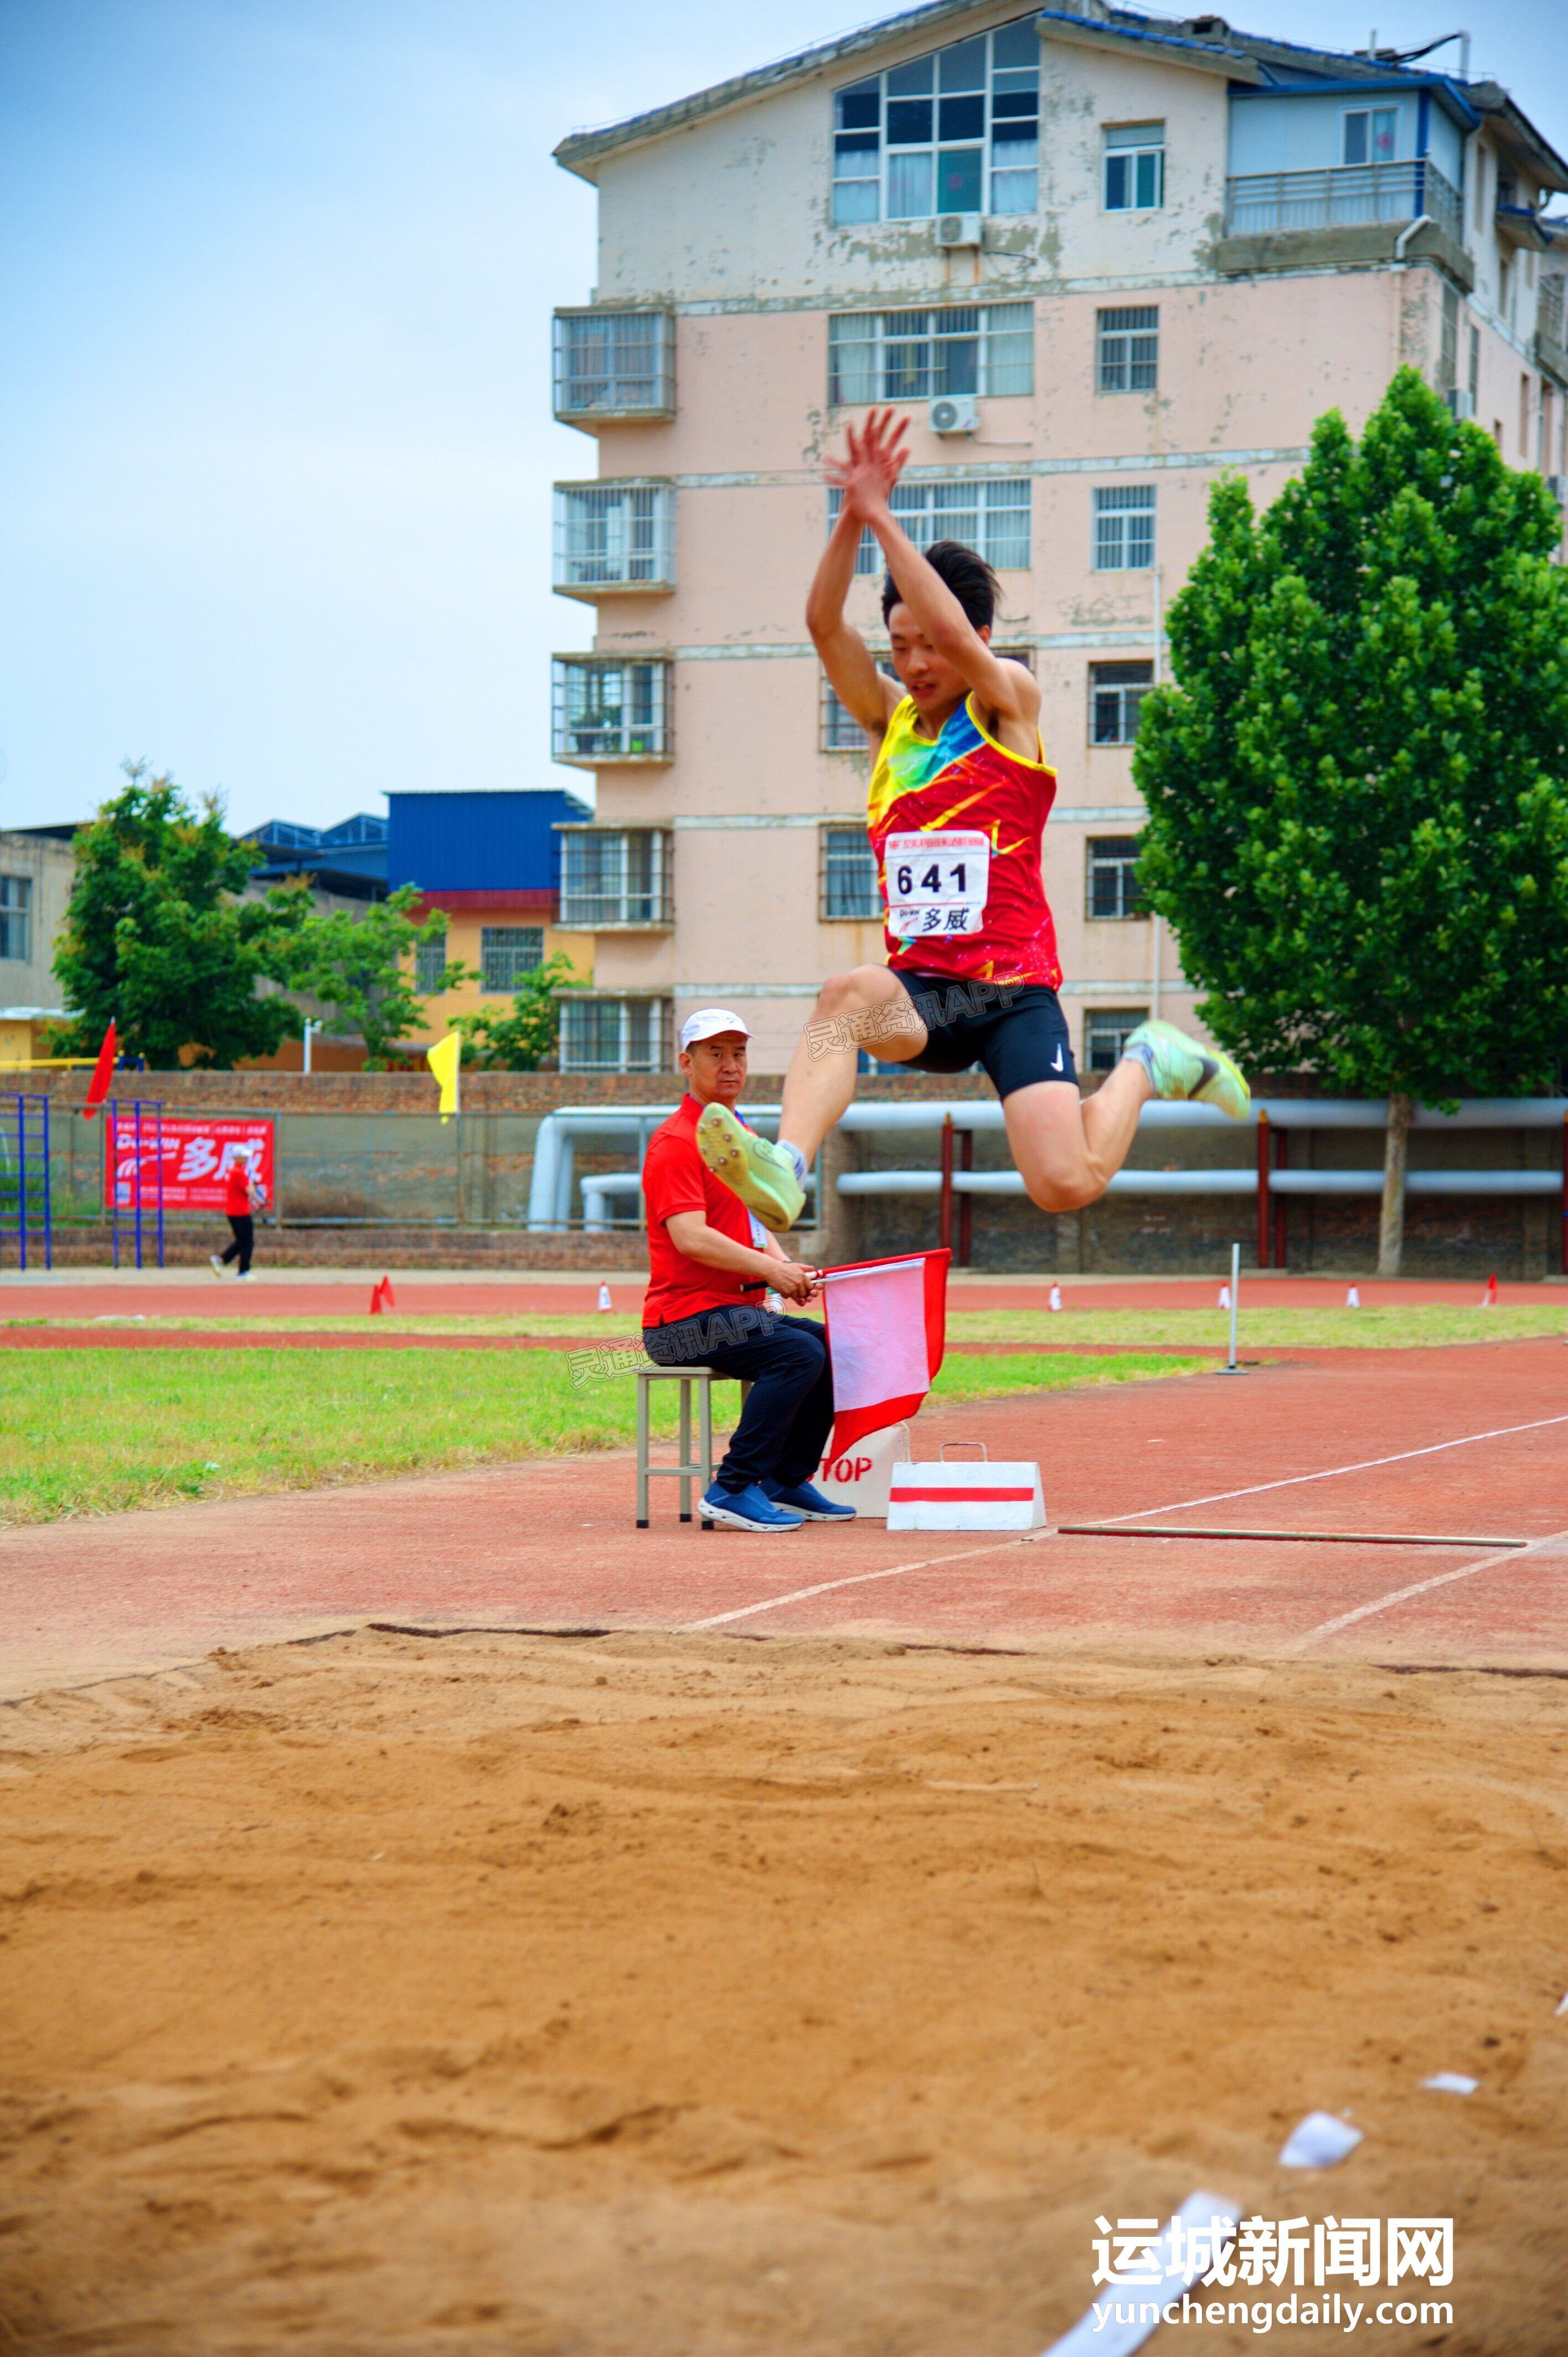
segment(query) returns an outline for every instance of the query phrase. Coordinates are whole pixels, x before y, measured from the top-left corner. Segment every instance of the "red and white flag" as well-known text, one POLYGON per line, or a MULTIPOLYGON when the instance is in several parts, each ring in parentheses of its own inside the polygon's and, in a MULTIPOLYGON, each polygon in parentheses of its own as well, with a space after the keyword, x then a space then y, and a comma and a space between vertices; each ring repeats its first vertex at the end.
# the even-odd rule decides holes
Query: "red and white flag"
POLYGON ((944 1250, 846 1265, 822 1272, 824 1322, 832 1373, 835 1418, 831 1453, 837 1457, 865 1437, 913 1415, 919 1409, 941 1364, 945 1342, 945 1286, 950 1253, 944 1250))

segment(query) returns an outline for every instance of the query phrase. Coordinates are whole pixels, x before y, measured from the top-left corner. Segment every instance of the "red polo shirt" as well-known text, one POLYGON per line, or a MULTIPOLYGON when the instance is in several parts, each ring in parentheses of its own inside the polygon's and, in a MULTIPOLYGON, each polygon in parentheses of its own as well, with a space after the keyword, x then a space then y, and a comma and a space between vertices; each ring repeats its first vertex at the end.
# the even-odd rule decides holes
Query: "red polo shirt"
POLYGON ((752 1245, 751 1216, 736 1194, 706 1168, 695 1144, 694 1128, 703 1106, 689 1093, 672 1115, 654 1133, 649 1143, 642 1175, 651 1273, 641 1319, 645 1329, 712 1309, 733 1308, 743 1301, 760 1302, 763 1283, 696 1262, 677 1249, 665 1225, 671 1216, 692 1211, 704 1215, 710 1226, 739 1244, 752 1245))
POLYGON ((247 1166, 238 1158, 231 1164, 225 1181, 225 1215, 231 1218, 250 1215, 252 1211, 250 1173, 247 1166))

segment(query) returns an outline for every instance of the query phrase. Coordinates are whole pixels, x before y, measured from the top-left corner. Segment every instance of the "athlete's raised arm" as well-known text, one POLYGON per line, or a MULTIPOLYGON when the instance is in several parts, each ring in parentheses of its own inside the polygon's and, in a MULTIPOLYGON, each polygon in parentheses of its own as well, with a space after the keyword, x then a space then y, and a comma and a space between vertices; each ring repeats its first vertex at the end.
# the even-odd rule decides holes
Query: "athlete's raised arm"
POLYGON ((850 430, 848 457, 831 466, 828 476, 844 494, 838 528, 869 526, 883 548, 893 581, 916 626, 937 651, 959 672, 988 714, 1002 724, 1004 741, 1010 722, 1021 741, 1013 748, 1036 759, 1040 692, 1032 673, 1023 664, 993 655, 984 635, 970 621, 957 597, 929 564, 892 513, 889 496, 906 460, 903 441, 908 421, 895 421, 892 410, 872 411, 859 435, 850 430))
MULTIPOLYGON (((806 622, 831 683, 841 701, 876 743, 903 690, 878 669, 863 636, 844 619, 843 608, 854 572, 863 523, 859 515, 852 515, 846 500, 818 567, 807 600, 806 622)), ((896 480, 904 462, 900 453, 891 479, 896 480)), ((855 438, 852 428, 849 439, 853 454, 855 438)))

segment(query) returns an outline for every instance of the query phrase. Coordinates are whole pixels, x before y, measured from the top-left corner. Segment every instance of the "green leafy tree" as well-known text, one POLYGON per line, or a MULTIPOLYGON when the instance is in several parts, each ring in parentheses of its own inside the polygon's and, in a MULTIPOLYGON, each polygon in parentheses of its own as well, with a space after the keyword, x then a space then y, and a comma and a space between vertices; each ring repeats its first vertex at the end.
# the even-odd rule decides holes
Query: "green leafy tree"
POLYGON ((536 1071, 555 1051, 559 1039, 560 1005, 552 994, 578 978, 569 958, 558 952, 526 976, 507 1010, 489 1010, 455 1016, 452 1026, 465 1037, 465 1061, 478 1070, 536 1071))
POLYGON ((424 998, 459 986, 474 977, 461 963, 446 962, 428 992, 414 988, 414 951, 421 946, 445 940, 448 921, 444 911, 433 910, 423 920, 413 914, 423 896, 418 887, 410 883, 356 915, 341 909, 310 916, 291 944, 285 970, 291 985, 332 1010, 324 1027, 330 1035, 358 1034, 365 1041, 367 1070, 383 1070, 401 1041, 426 1022, 424 998))
POLYGON ((75 872, 66 920, 55 952, 54 970, 75 1019, 55 1037, 57 1053, 95 1055, 110 1019, 116 1021, 119 1049, 157 1069, 173 1069, 190 1049, 199 1064, 228 1069, 241 1059, 273 1054, 283 1039, 301 1033, 300 1013, 283 996, 258 996, 257 982, 273 978, 306 915, 309 894, 296 885, 243 901, 239 898, 255 863, 254 851, 228 834, 215 797, 193 806, 170 775, 148 776, 145 763, 125 763, 126 784, 74 838, 75 872))
POLYGON ((1198 1011, 1218 1039, 1256 1071, 1307 1069, 1345 1090, 1389 1098, 1379 1269, 1397 1274, 1402 1245, 1406 1141, 1415 1103, 1450 1109, 1461 1095, 1525 1093, 1550 1087, 1568 1035, 1568 573, 1556 562, 1563 523, 1539 475, 1508 469, 1487 435, 1452 417, 1413 370, 1400 371, 1358 444, 1336 411, 1318 421, 1306 468, 1260 517, 1241 479, 1225 478, 1210 495, 1210 539, 1169 613, 1174 685, 1150 694, 1141 718, 1133 772, 1151 813, 1139 863, 1144 897, 1178 933, 1184 971, 1207 994, 1198 1011))

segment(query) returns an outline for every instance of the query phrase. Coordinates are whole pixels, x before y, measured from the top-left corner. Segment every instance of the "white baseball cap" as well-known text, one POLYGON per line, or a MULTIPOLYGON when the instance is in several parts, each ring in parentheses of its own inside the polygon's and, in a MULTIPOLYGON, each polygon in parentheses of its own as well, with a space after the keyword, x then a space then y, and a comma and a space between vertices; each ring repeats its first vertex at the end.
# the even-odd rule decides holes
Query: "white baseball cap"
POLYGON ((680 1039, 682 1049, 688 1049, 697 1042, 729 1033, 736 1033, 746 1039, 750 1039, 749 1027, 733 1011, 719 1007, 707 1007, 693 1013, 681 1027, 680 1039))

